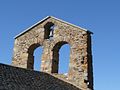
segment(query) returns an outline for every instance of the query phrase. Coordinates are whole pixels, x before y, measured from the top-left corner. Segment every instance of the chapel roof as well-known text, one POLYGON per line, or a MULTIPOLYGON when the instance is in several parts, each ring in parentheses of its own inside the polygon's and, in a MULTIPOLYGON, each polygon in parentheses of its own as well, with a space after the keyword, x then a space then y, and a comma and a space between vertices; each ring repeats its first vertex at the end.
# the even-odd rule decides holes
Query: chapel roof
POLYGON ((81 90, 79 89, 73 85, 64 81, 61 80, 47 73, 43 72, 36 71, 30 70, 25 69, 11 66, 3 64, 0 64, 0 90, 81 90))

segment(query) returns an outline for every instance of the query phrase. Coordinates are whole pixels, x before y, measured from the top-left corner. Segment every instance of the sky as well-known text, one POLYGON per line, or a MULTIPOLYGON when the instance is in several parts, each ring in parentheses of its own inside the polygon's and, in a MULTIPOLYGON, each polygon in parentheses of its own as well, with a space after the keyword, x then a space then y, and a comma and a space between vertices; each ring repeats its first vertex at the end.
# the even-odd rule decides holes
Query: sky
MULTIPOLYGON (((94 89, 97 90, 120 90, 120 39, 120 0, 0 0, 0 63, 9 64, 11 64, 12 60, 13 51, 14 43, 14 37, 21 32, 35 23, 47 16, 53 16, 61 19, 92 31, 94 33, 92 36, 92 48, 93 60, 94 80, 94 89)), ((70 48, 65 46, 64 46, 62 50, 69 53, 68 49, 70 48)), ((41 50, 38 49, 38 50, 34 52, 41 53, 41 50)))

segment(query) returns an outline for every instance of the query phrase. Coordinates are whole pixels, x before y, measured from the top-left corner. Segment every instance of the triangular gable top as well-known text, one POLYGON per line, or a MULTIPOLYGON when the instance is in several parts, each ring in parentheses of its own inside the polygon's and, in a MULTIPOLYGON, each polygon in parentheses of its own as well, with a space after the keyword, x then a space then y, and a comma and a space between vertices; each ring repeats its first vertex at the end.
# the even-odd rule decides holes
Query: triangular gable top
MULTIPOLYGON (((28 28, 14 37, 15 39, 20 36, 32 29, 34 27, 38 25, 46 20, 50 18, 52 18, 61 22, 64 23, 68 24, 76 28, 83 29, 81 30, 87 31, 88 31, 88 30, 78 26, 70 23, 57 18, 52 16, 48 16, 44 18, 38 22, 28 28)), ((91 33, 92 33, 92 32, 91 31, 91 33)))

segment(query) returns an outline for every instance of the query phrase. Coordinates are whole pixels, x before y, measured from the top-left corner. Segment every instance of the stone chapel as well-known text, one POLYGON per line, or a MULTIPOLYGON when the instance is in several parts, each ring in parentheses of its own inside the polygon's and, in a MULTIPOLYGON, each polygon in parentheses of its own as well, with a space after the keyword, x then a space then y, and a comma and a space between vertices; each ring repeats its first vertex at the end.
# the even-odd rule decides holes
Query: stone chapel
MULTIPOLYGON (((23 79, 23 83, 25 83, 23 86, 23 90, 27 90, 24 87, 25 84, 27 89, 27 82, 24 81, 23 76, 28 77, 30 84, 33 89, 33 90, 93 90, 93 74, 92 59, 91 40, 91 34, 93 33, 85 29, 62 20, 52 16, 47 16, 47 17, 30 27, 16 36, 15 37, 14 49, 13 50, 12 66, 6 66, 4 67, 16 68, 14 69, 9 69, 14 71, 13 75, 14 77, 14 74, 19 72, 20 73, 17 77, 19 78, 17 83, 21 83, 20 78, 23 79), (67 74, 68 75, 60 74, 58 73, 59 63, 59 51, 61 47, 66 44, 70 44, 70 55, 69 70, 67 74), (34 70, 34 54, 33 54, 36 48, 37 48, 42 46, 43 50, 41 58, 41 71, 36 73, 40 76, 36 80, 37 76, 32 76, 30 73, 36 72, 34 70), (49 88, 47 88, 46 84, 41 82, 40 82, 39 82, 41 78, 45 77, 45 75, 40 75, 37 73, 44 73, 48 75, 43 81, 44 82, 48 80, 48 82, 49 88), (36 81, 36 85, 35 83, 34 85, 31 81, 33 77, 33 81, 36 81), (53 76, 54 77, 60 80, 53 79, 55 80, 52 80, 53 76), (30 72, 26 75, 25 75, 25 71, 30 72), (35 84, 37 89, 33 88, 35 84), (44 85, 40 87, 41 83, 44 85), (39 88, 44 87, 44 89, 39 88), (24 73, 21 74, 21 72, 24 72, 24 73), (65 81, 64 82, 64 83, 61 82, 65 81), (49 84, 50 81, 51 84, 49 84), (47 89, 45 89, 46 86, 47 89)), ((2 65, 0 65, 4 69, 2 65)))

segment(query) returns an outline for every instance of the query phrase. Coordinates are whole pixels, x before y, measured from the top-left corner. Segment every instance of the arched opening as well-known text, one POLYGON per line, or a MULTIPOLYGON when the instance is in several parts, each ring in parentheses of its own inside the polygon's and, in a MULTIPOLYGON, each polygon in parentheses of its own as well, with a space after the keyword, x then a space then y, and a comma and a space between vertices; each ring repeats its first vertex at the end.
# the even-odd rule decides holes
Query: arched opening
POLYGON ((63 41, 58 43, 54 46, 53 50, 53 54, 52 67, 52 73, 60 73, 58 74, 68 73, 69 66, 70 56, 70 46, 67 42, 63 41))
POLYGON ((55 25, 51 22, 49 22, 45 24, 44 29, 45 29, 44 34, 44 39, 51 39, 49 38, 53 37, 54 27, 55 25))
POLYGON ((33 69, 39 71, 40 71, 41 60, 39 59, 41 59, 42 51, 42 47, 40 47, 40 44, 34 44, 30 46, 28 50, 28 55, 27 68, 29 69, 33 69))
POLYGON ((59 65, 58 72, 59 74, 63 74, 64 72, 64 74, 68 73, 69 69, 70 57, 70 45, 68 44, 63 45, 60 49, 59 54, 59 65))
POLYGON ((34 70, 39 71, 40 71, 41 65, 41 60, 42 62, 41 58, 43 49, 42 47, 39 47, 35 49, 34 54, 34 70))

